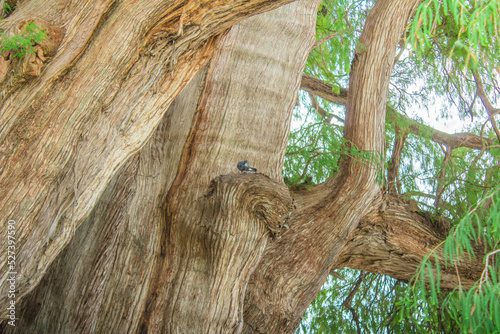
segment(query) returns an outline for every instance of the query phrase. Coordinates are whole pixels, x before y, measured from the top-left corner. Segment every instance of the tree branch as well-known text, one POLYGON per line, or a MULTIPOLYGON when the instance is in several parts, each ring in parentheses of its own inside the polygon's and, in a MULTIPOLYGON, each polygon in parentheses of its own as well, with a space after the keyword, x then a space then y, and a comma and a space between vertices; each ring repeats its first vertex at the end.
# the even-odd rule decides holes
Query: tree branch
MULTIPOLYGON (((454 148, 463 147, 467 147, 475 149, 481 149, 485 148, 487 150, 492 147, 494 143, 494 139, 485 138, 469 133, 462 133, 450 134, 440 131, 411 119, 404 115, 400 114, 389 105, 387 108, 387 114, 390 121, 404 124, 408 124, 408 131, 416 135, 429 137, 434 141, 454 148)), ((340 88, 340 93, 334 93, 332 85, 308 75, 303 75, 301 85, 301 89, 305 90, 330 102, 340 105, 345 105, 348 92, 346 88, 340 88)))
POLYGON ((388 169, 388 191, 391 193, 401 193, 401 187, 399 177, 399 168, 401 160, 401 156, 404 146, 406 139, 408 135, 406 131, 400 129, 400 128, 397 124, 395 128, 396 134, 394 141, 394 146, 391 158, 388 169))
POLYGON ((436 208, 437 209, 438 209, 441 203, 441 198, 443 193, 445 189, 444 180, 445 182, 446 171, 451 159, 453 149, 452 148, 447 146, 446 148, 445 155, 439 177, 438 178, 438 183, 436 193, 436 199, 434 204, 436 208))
POLYGON ((352 299, 359 289, 361 284, 365 278, 366 272, 362 270, 356 282, 354 287, 349 294, 342 304, 342 306, 346 307, 351 313, 354 321, 356 322, 357 332, 358 334, 362 333, 358 315, 357 314, 355 310, 350 304, 350 303, 352 299))
POLYGON ((487 96, 483 86, 482 79, 476 69, 472 71, 476 84, 476 93, 480 98, 489 116, 488 120, 490 121, 497 137, 500 142, 500 132, 498 128, 495 120, 493 115, 500 113, 500 109, 493 107, 487 96))
POLYGON ((320 39, 314 43, 310 50, 312 51, 313 50, 322 44, 326 42, 339 35, 341 35, 350 30, 352 29, 343 29, 345 30, 338 31, 328 35, 320 39))
POLYGON ((500 109, 493 106, 489 100, 485 92, 483 83, 481 78, 476 69, 472 71, 476 85, 476 92, 479 97, 489 116, 491 116, 500 112, 500 109))
POLYGON ((303 74, 300 89, 304 90, 315 95, 320 97, 330 102, 340 105, 345 105, 347 97, 347 89, 344 88, 340 88, 340 92, 338 94, 334 93, 332 85, 308 75, 303 74))
POLYGON ((312 107, 316 110, 318 115, 321 116, 324 122, 329 124, 330 123, 332 118, 336 118, 339 122, 343 123, 346 121, 334 114, 327 114, 325 110, 320 106, 317 100, 315 95, 310 92, 308 92, 310 98, 312 103, 312 107))

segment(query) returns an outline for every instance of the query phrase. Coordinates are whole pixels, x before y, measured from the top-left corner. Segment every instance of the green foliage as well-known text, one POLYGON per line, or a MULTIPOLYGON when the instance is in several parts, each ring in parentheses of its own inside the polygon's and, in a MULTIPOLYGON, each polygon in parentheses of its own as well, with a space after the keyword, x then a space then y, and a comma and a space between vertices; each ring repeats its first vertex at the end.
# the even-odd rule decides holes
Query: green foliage
POLYGON ((327 37, 331 37, 328 41, 323 43, 315 48, 309 55, 305 72, 332 84, 337 91, 339 86, 346 87, 348 80, 348 75, 350 71, 351 61, 360 31, 364 22, 369 8, 373 5, 374 1, 337 0, 339 1, 323 1, 318 12, 317 21, 317 41, 327 37))
MULTIPOLYGON (((484 248, 497 250, 488 252, 485 258, 485 271, 473 289, 466 291, 459 288, 452 292, 440 290, 442 270, 436 253, 429 254, 419 268, 410 285, 405 284, 385 276, 367 273, 361 283, 358 291, 349 303, 355 311, 362 332, 385 333, 456 333, 498 333, 500 329, 500 284, 499 280, 500 270, 500 261, 493 261, 494 256, 500 254, 500 186, 496 191, 489 193, 451 232, 443 246, 447 266, 453 266, 459 263, 461 258, 474 256, 473 243, 481 241, 484 248)), ((340 272, 345 280, 329 277, 323 288, 306 312, 303 321, 295 333, 353 333, 357 331, 357 325, 352 313, 343 303, 359 279, 359 271, 345 268, 340 272)))
POLYGON ((294 112, 294 124, 301 123, 301 126, 295 128, 291 131, 286 152, 283 175, 290 185, 297 185, 303 182, 307 176, 312 177, 312 181, 315 183, 323 182, 337 171, 338 165, 338 159, 341 154, 345 154, 344 149, 342 136, 343 130, 342 126, 331 126, 322 121, 322 120, 311 107, 305 108, 304 106, 307 102, 307 96, 301 95, 302 106, 294 112))
MULTIPOLYGON (((338 170, 339 162, 343 159, 350 158, 371 166, 377 171, 377 182, 382 185, 385 180, 383 175, 384 169, 383 160, 378 153, 364 150, 360 150, 346 142, 343 137, 343 124, 327 123, 315 112, 313 108, 309 107, 306 111, 300 108, 295 111, 295 121, 303 121, 302 126, 291 130, 285 157, 283 175, 288 185, 297 186, 305 181, 309 179, 315 184, 323 182, 334 175, 338 170), (299 115, 304 111, 306 115, 299 115)), ((302 95, 303 104, 307 103, 302 95)))
POLYGON ((403 299, 399 302, 402 312, 402 317, 407 317, 416 314, 425 322, 436 322, 439 317, 447 316, 459 327, 461 333, 500 333, 500 284, 499 280, 500 270, 500 261, 496 260, 500 251, 500 187, 497 187, 480 201, 451 231, 443 246, 444 259, 439 259, 435 251, 428 255, 420 265, 417 273, 412 280, 411 288, 406 291, 403 299), (447 294, 440 289, 441 272, 440 261, 444 262, 444 265, 452 267, 458 264, 465 258, 471 259, 476 256, 474 246, 482 247, 486 254, 483 260, 485 266, 482 276, 472 289, 465 291, 460 286, 451 293, 447 294))
MULTIPOLYGON (((437 330, 432 324, 425 323, 413 316, 400 317, 400 308, 399 304, 407 289, 407 285, 387 276, 369 273, 365 273, 365 277, 361 279, 362 275, 359 270, 345 268, 340 271, 345 280, 329 277, 317 297, 304 314, 303 320, 296 332, 298 334, 315 333, 356 333, 358 328, 353 312, 356 316, 362 333, 390 333, 399 334, 428 332, 430 328, 437 330), (344 303, 356 284, 360 284, 357 292, 348 303, 353 309, 349 310, 344 303)), ((448 321, 450 319, 442 319, 448 321)))
POLYGON ((433 36, 446 37, 441 42, 441 48, 448 52, 449 56, 454 56, 463 60, 465 65, 477 66, 479 57, 492 59, 496 58, 500 49, 499 39, 500 15, 500 4, 498 0, 471 1, 457 0, 425 0, 418 8, 410 29, 408 39, 414 50, 423 53, 432 47, 436 40, 433 36))
POLYGON ((27 52, 34 53, 33 46, 36 44, 40 44, 46 37, 45 31, 40 29, 35 23, 32 22, 25 26, 25 31, 19 35, 8 36, 0 32, 0 52, 8 51, 13 53, 15 57, 22 58, 27 52))

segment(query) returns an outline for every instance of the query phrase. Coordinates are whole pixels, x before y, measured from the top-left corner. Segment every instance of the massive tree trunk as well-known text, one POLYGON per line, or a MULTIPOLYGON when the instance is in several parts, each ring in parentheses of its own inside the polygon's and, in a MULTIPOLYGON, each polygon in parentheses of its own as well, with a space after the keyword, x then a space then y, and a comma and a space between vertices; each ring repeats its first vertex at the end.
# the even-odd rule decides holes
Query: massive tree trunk
MULTIPOLYGON (((34 21, 48 32, 49 38, 37 53, 19 62, 10 54, 1 55, 4 68, 1 83, 0 123, 2 127, 0 137, 0 185, 2 192, 0 199, 0 217, 5 231, 8 219, 16 222, 18 287, 20 297, 36 286, 50 264, 72 237, 75 231, 94 207, 112 177, 128 158, 138 151, 151 136, 171 102, 199 70, 212 54, 217 36, 246 16, 271 9, 290 1, 267 1, 263 0, 241 1, 71 1, 62 0, 48 2, 24 1, 0 26, 4 33, 19 33, 28 21, 34 21)), ((1 243, 1 278, 7 278, 6 243, 1 243)), ((1 285, 0 304, 3 310, 7 303, 5 285, 1 285)))
MULTIPOLYGON (((407 281, 421 256, 444 238, 443 226, 435 226, 400 199, 383 196, 377 177, 382 166, 345 157, 339 175, 323 184, 301 192, 288 191, 280 174, 293 111, 308 50, 314 42, 316 8, 319 1, 301 0, 242 21, 221 37, 216 36, 252 10, 267 10, 279 2, 254 1, 236 2, 211 1, 197 7, 200 2, 148 2, 137 8, 146 18, 142 22, 126 2, 98 4, 85 24, 94 27, 85 39, 74 30, 90 8, 80 3, 60 18, 44 19, 55 27, 69 19, 59 51, 38 78, 10 86, 2 106, 2 146, 6 153, 0 181, 5 190, 0 200, 2 216, 17 221, 19 288, 18 320, 15 329, 22 333, 116 333, 293 332, 332 268, 350 266, 388 274, 407 281), (237 173, 236 162, 247 159, 260 173, 237 173), (96 55, 110 40, 116 51, 96 55), (28 151, 30 159, 23 158, 20 150, 28 151)), ((345 138, 357 149, 373 152, 374 161, 382 161, 387 91, 397 43, 418 0, 379 0, 369 15, 353 65, 348 96, 345 138)), ((480 272, 480 265, 467 263, 465 269, 472 273, 468 285, 480 272)), ((16 17, 28 17, 34 13, 27 4, 16 17)), ((451 273, 444 281, 450 287, 457 283, 451 273)), ((8 301, 2 290, 2 310, 8 301)), ((4 280, 8 268, 1 269, 4 280)), ((48 9, 44 15, 57 15, 48 9)))

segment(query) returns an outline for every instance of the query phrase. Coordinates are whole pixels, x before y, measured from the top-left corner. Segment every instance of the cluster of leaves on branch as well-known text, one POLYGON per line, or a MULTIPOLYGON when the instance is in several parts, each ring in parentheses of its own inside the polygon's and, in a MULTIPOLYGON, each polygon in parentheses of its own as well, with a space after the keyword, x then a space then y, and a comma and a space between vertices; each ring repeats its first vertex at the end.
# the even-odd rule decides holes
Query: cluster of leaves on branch
POLYGON ((364 163, 371 164, 378 172, 378 183, 383 185, 383 164, 380 155, 376 153, 358 149, 350 145, 343 139, 343 127, 341 124, 327 123, 317 115, 313 108, 308 108, 308 110, 296 110, 294 117, 294 122, 303 122, 303 126, 299 130, 291 132, 288 143, 284 169, 284 177, 287 184, 291 186, 311 185, 320 183, 333 176, 338 170, 338 164, 340 160, 346 157, 352 158, 364 163))
MULTIPOLYGON (((412 153, 403 152, 404 160, 411 162, 402 164, 400 174, 405 175, 412 175, 416 178, 407 177, 404 186, 409 187, 406 194, 421 194, 416 198, 429 210, 448 217, 456 222, 466 215, 469 204, 476 203, 498 183, 500 167, 498 144, 500 137, 492 105, 497 104, 500 96, 499 77, 500 62, 498 37, 499 31, 500 7, 498 1, 427 0, 419 7, 407 33, 409 43, 415 53, 411 56, 405 57, 397 63, 393 81, 392 103, 404 113, 413 104, 437 116, 435 120, 447 119, 453 110, 457 111, 463 120, 471 120, 463 127, 466 131, 486 139, 495 139, 497 145, 485 146, 480 150, 470 148, 466 146, 458 147, 434 143, 431 134, 423 133, 409 136, 408 143, 412 148, 412 153), (424 183, 434 192, 423 193, 421 189, 424 183), (420 80, 416 91, 414 81, 415 73, 420 80), (412 79, 403 73, 411 73, 412 79), (448 151, 450 159, 446 158, 448 151)), ((398 124, 400 128, 407 128, 406 124, 398 124)))
POLYGON ((307 62, 305 73, 319 78, 333 84, 334 90, 338 92, 338 88, 347 85, 351 62, 354 52, 355 47, 368 11, 373 5, 374 1, 362 1, 340 0, 338 1, 323 1, 320 7, 317 18, 317 42, 312 49, 307 62))
POLYGON ((3 34, 0 30, 0 53, 6 52, 10 52, 16 57, 20 58, 24 57, 27 52, 34 53, 33 46, 36 44, 40 44, 46 37, 45 31, 40 29, 35 23, 31 22, 32 23, 27 24, 25 28, 23 33, 10 36, 3 34))
POLYGON ((342 147, 342 129, 338 126, 326 126, 320 119, 319 121, 311 108, 303 115, 299 114, 302 112, 296 112, 294 116, 295 122, 304 122, 300 130, 291 132, 287 148, 284 170, 284 176, 286 181, 291 185, 297 185, 303 182, 309 178, 315 183, 321 182, 332 176, 337 169, 337 159, 331 158, 340 154, 342 147))
POLYGON ((415 50, 424 51, 432 48, 435 44, 439 45, 441 51, 466 61, 462 65, 477 67, 480 58, 494 59, 500 50, 499 32, 500 24, 500 3, 496 0, 477 0, 473 1, 453 0, 426 0, 418 9, 410 29, 408 38, 410 43, 415 50))
MULTIPOLYGON (((498 261, 494 261, 498 248, 499 200, 497 195, 500 176, 500 132, 497 125, 499 110, 491 107, 500 104, 500 48, 498 35, 500 31, 500 5, 498 1, 426 0, 421 4, 400 43, 390 86, 386 127, 386 166, 388 170, 393 162, 397 140, 403 141, 403 149, 398 153, 401 162, 394 180, 387 179, 382 184, 395 183, 395 191, 403 197, 417 201, 421 210, 446 219, 454 226, 450 238, 456 243, 446 242, 448 260, 451 264, 464 254, 453 252, 461 247, 473 247, 479 240, 486 254, 490 254, 488 276, 471 291, 439 291, 439 273, 429 277, 429 261, 425 262, 412 288, 389 277, 367 274, 361 280, 359 272, 349 269, 343 271, 344 280, 330 279, 306 313, 298 333, 329 333, 334 327, 346 332, 382 332, 386 333, 431 332, 487 332, 499 324, 500 306, 488 301, 499 300, 498 261), (483 141, 483 148, 473 148, 462 142, 436 141, 436 130, 424 125, 431 117, 440 123, 453 119, 458 115, 463 122, 461 130, 483 141), (478 203, 488 203, 488 209, 469 211, 478 203), (345 303, 359 279, 357 293, 345 303), (479 323, 481 315, 488 315, 490 320, 479 323), (402 117, 390 117, 389 109, 402 117), (393 316, 405 308, 400 318, 393 316), (372 313, 366 314, 367 302, 372 313), (416 129, 415 121, 423 125, 416 129)), ((348 151, 343 135, 345 105, 330 102, 309 92, 300 92, 300 104, 296 109, 285 160, 284 176, 293 187, 323 182, 337 172, 340 158, 354 153, 348 151)), ((347 88, 352 57, 367 14, 375 2, 350 0, 324 0, 317 15, 317 41, 306 64, 305 73, 331 85, 334 95, 347 88)), ((370 162, 369 154, 362 152, 360 156, 370 162)))

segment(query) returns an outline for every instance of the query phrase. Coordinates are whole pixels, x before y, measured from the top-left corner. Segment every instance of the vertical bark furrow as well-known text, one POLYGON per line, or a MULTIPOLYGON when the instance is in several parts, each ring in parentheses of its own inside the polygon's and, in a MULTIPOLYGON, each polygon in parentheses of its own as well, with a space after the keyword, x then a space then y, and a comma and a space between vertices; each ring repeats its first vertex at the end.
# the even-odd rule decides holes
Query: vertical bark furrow
POLYGON ((202 70, 171 105, 160 125, 148 143, 132 160, 135 164, 124 167, 109 185, 92 214, 75 233, 75 237, 50 267, 46 279, 27 297, 27 302, 23 304, 17 328, 22 332, 29 328, 33 332, 62 333, 88 333, 90 327, 99 333, 123 333, 136 332, 141 314, 147 299, 147 292, 151 281, 153 265, 162 252, 157 253, 163 232, 160 222, 164 217, 164 200, 176 174, 182 148, 178 143, 185 142, 190 129, 197 101, 191 97, 199 95, 204 77, 202 70), (130 188, 124 180, 134 178, 130 188), (61 293, 68 297, 61 300, 61 293), (113 242, 105 242, 113 236, 113 242), (110 235, 108 228, 115 233, 110 235), (95 289, 98 293, 92 294, 95 289))
MULTIPOLYGON (((104 44, 101 34, 106 31, 119 35, 117 15, 129 2, 119 2, 100 24, 85 51, 60 80, 75 80, 70 92, 63 91, 52 101, 39 101, 23 120, 17 141, 31 140, 29 127, 41 120, 64 130, 60 137, 54 136, 58 129, 48 130, 44 137, 55 149, 39 146, 48 152, 47 161, 38 172, 20 171, 40 183, 57 182, 50 187, 30 188, 36 204, 29 204, 37 215, 22 228, 31 228, 34 221, 51 222, 53 226, 41 226, 26 250, 35 250, 28 276, 38 280, 33 268, 43 269, 55 258, 42 282, 26 297, 19 316, 18 331, 61 333, 177 333, 233 332, 262 333, 293 332, 333 266, 346 264, 391 272, 390 265, 414 265, 424 253, 441 238, 420 214, 388 205, 383 213, 378 179, 382 173, 385 111, 389 76, 397 44, 411 12, 419 0, 379 0, 369 16, 353 66, 348 98, 345 134, 353 148, 372 153, 370 160, 352 154, 342 160, 339 175, 312 189, 293 193, 294 201, 280 178, 291 116, 309 47, 314 43, 316 9, 320 1, 300 0, 271 12, 245 20, 219 39, 211 36, 251 8, 260 10, 268 1, 225 2, 227 1, 163 1, 157 14, 153 2, 135 2, 137 11, 153 19, 149 25, 131 10, 142 39, 131 41, 135 30, 124 32, 123 49, 94 60, 86 52, 104 44), (236 163, 246 159, 260 173, 238 173, 236 163), (67 94, 70 108, 62 111, 58 117, 49 114, 67 94), (146 141, 146 145, 108 182, 117 169, 146 141), (208 70, 187 84, 210 56, 208 70), (84 219, 100 195, 100 201, 79 229, 74 223, 84 219), (97 69, 86 78, 85 65, 94 61, 97 69), (44 244, 47 230, 51 231, 51 244, 44 244), (360 261, 361 252, 368 250, 373 254, 360 261), (384 215, 390 216, 393 223, 385 227, 384 215), (49 112, 45 121, 36 110, 49 112), (187 85, 168 109, 171 99, 187 85), (45 191, 43 204, 37 192, 45 191), (67 248, 55 257, 70 238, 67 248)), ((41 157, 36 155, 31 162, 35 171, 41 157)), ((59 82, 51 87, 56 94, 59 82)))
POLYGON ((239 332, 243 324, 242 311, 246 285, 263 251, 271 229, 284 223, 288 214, 292 209, 292 204, 286 187, 260 174, 250 173, 248 174, 235 174, 217 177, 211 184, 205 195, 180 208, 169 207, 167 218, 170 230, 168 243, 174 243, 175 249, 168 254, 174 254, 164 266, 159 266, 153 277, 165 276, 170 271, 172 276, 160 286, 156 285, 149 293, 155 297, 147 308, 142 321, 143 328, 156 329, 165 332, 201 333, 210 332, 239 332))
POLYGON ((199 201, 203 201, 211 180, 219 175, 234 172, 238 161, 249 160, 251 165, 274 180, 282 183, 281 171, 292 109, 294 105, 302 71, 305 62, 306 50, 296 62, 289 61, 303 46, 303 38, 313 39, 313 24, 307 27, 308 34, 304 35, 304 21, 314 22, 314 5, 294 4, 286 6, 288 10, 301 12, 296 22, 286 9, 279 9, 244 21, 229 32, 221 41, 210 67, 191 132, 186 144, 177 177, 167 198, 167 251, 170 261, 156 267, 155 278, 170 277, 168 281, 150 289, 150 295, 155 297, 143 317, 144 328, 162 328, 166 331, 176 331, 215 330, 216 326, 227 326, 226 330, 240 331, 242 324, 242 303, 246 284, 260 257, 267 234, 252 227, 257 222, 270 224, 270 229, 275 229, 276 222, 281 221, 283 213, 267 215, 268 208, 276 205, 276 200, 257 203, 254 209, 261 214, 252 218, 241 214, 240 209, 225 208, 234 213, 223 219, 232 224, 252 224, 233 235, 210 234, 199 227, 200 223, 193 217, 200 216, 204 225, 212 226, 218 219, 208 219, 211 210, 201 210, 199 201), (242 289, 232 297, 227 294, 229 286, 238 286, 242 289), (212 267, 220 271, 226 270, 228 277, 221 280, 213 271, 212 267), (212 306, 213 297, 221 304, 211 312, 207 312, 207 305, 212 306), (206 249, 211 262, 208 269, 204 263, 209 259, 199 258, 206 249), (245 267, 238 266, 241 257, 251 259, 245 267), (266 29, 274 38, 262 38, 262 29, 266 29), (185 319, 192 319, 202 315, 202 319, 187 324, 185 319), (234 238, 242 238, 233 247, 234 238), (282 112, 284 104, 287 109, 287 113, 282 112), (309 13, 301 9, 307 6, 309 13), (226 309, 230 304, 232 311, 226 309))
POLYGON ((403 130, 395 123, 395 137, 393 147, 393 151, 388 165, 387 174, 387 184, 388 192, 392 194, 401 193, 401 186, 399 178, 399 171, 402 155, 403 150, 405 145, 408 134, 403 128, 403 130))

